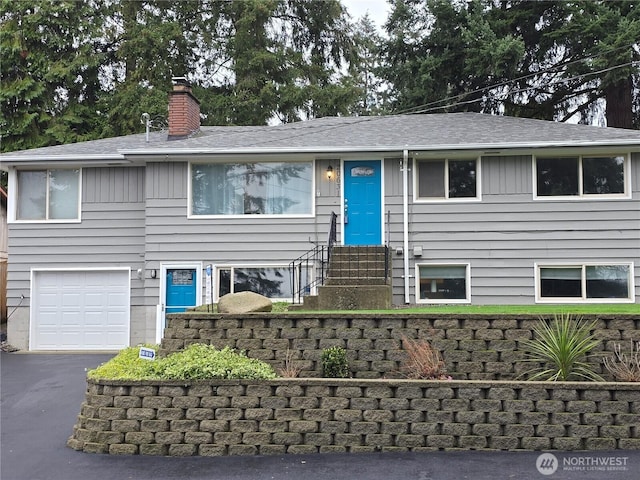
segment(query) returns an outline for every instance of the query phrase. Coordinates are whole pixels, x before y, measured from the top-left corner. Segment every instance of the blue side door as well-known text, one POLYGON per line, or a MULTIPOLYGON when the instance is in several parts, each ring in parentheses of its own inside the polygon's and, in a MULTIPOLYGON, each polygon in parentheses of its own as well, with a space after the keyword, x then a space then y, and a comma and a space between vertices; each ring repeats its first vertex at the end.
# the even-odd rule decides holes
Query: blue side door
POLYGON ((196 305, 196 269, 166 269, 166 313, 176 313, 183 312, 187 309, 196 305))
POLYGON ((376 160, 368 160, 364 161, 344 161, 344 245, 381 245, 382 231, 381 178, 381 162, 376 160))

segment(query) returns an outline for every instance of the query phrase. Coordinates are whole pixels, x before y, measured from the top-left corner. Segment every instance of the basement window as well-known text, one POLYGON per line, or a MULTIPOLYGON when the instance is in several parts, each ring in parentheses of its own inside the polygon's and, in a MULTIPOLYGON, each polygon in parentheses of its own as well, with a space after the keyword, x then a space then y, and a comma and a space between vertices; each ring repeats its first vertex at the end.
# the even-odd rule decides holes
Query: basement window
POLYGON ((617 302, 633 301, 633 278, 631 274, 633 266, 629 264, 604 264, 600 265, 590 264, 580 265, 537 265, 536 272, 537 300, 541 302, 552 302, 557 301, 570 302, 574 301, 617 302))
POLYGON ((449 265, 432 265, 418 264, 416 267, 417 275, 416 273, 418 294, 417 303, 470 303, 470 285, 469 264, 449 265))
MULTIPOLYGON (((291 272, 288 266, 221 266, 217 268, 218 298, 229 293, 236 293, 245 291, 249 291, 257 293, 274 300, 292 301, 293 296, 291 272)), ((308 283, 309 276, 306 269, 300 273, 304 276, 301 280, 304 284, 308 283)), ((296 274, 295 281, 299 280, 296 274)))

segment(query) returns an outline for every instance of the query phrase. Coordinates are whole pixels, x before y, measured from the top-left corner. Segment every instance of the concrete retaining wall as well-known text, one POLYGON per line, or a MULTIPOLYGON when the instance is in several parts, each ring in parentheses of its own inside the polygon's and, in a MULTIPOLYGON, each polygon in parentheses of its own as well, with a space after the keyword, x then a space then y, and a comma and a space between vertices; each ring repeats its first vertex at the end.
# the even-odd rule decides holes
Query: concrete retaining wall
POLYGON ((628 383, 582 383, 384 380, 356 379, 279 379, 268 381, 149 382, 89 381, 87 395, 68 445, 77 450, 96 453, 187 456, 198 455, 204 456, 336 452, 408 451, 467 449, 487 450, 583 450, 640 449, 640 385, 628 383))

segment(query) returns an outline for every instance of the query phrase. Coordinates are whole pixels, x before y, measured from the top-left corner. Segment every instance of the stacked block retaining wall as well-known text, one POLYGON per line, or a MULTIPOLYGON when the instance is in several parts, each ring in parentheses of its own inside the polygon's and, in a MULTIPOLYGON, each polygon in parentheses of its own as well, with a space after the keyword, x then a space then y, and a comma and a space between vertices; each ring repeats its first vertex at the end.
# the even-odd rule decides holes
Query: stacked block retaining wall
POLYGON ((189 382, 149 382, 89 381, 87 395, 68 445, 77 450, 96 453, 186 456, 206 456, 333 452, 416 451, 462 449, 487 450, 585 450, 640 449, 640 390, 636 383, 586 383, 384 380, 362 379, 280 379, 265 381, 232 380, 189 382))
MULTIPOLYGON (((227 345, 247 352, 248 356, 270 362, 276 369, 282 366, 288 350, 294 357, 293 363, 301 370, 300 377, 322 377, 320 357, 323 349, 337 345, 346 349, 353 378, 401 378, 401 365, 405 355, 402 349, 402 338, 424 338, 442 352, 448 372, 454 379, 483 380, 515 380, 524 372, 532 368, 531 364, 522 361, 526 354, 521 342, 533 338, 533 329, 539 322, 539 316, 430 315, 397 313, 386 315, 344 312, 340 314, 270 314, 224 315, 194 313, 169 315, 162 343, 162 354, 179 350, 192 343, 207 343, 221 348, 227 345)), ((593 335, 602 342, 596 353, 613 352, 614 344, 622 343, 623 349, 628 349, 632 339, 640 340, 640 315, 600 315, 596 317, 585 316, 585 320, 597 320, 593 335)), ((610 380, 599 356, 592 359, 595 370, 610 380)))

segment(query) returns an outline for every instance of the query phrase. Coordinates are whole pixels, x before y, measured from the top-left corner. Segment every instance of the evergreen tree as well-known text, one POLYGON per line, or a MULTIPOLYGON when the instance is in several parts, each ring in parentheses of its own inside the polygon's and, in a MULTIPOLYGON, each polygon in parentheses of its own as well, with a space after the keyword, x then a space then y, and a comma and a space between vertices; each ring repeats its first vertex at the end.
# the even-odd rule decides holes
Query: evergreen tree
POLYGON ((350 65, 349 72, 353 82, 359 89, 359 100, 352 113, 356 115, 376 115, 385 113, 387 109, 389 84, 379 77, 382 65, 380 61, 381 47, 383 40, 371 19, 367 14, 355 23, 353 36, 356 52, 355 58, 350 65))
POLYGON ((92 4, 74 1, 42 2, 1 0, 0 5, 0 86, 0 134, 2 138, 2 151, 22 149, 93 138, 98 125, 93 106, 99 94, 99 59, 94 46, 99 42, 96 28, 101 14, 92 4))
POLYGON ((42 2, 15 0, 0 0, 1 105, 0 131, 3 151, 7 151, 131 133, 142 130, 141 114, 147 111, 152 117, 166 116, 167 93, 171 88, 171 76, 187 76, 194 86, 194 92, 203 101, 203 124, 263 124, 276 120, 287 122, 316 116, 348 114, 357 100, 358 90, 342 72, 352 59, 354 49, 346 13, 338 0, 201 0, 185 2, 169 2, 162 0, 97 0, 42 2))
POLYGON ((467 2, 453 2, 441 0, 396 0, 387 27, 390 37, 385 46, 386 62, 385 77, 394 84, 395 108, 419 111, 478 111, 563 121, 578 115, 581 122, 590 124, 599 116, 606 116, 607 125, 628 128, 640 126, 640 45, 640 13, 636 2, 595 0, 590 2, 574 2, 507 0, 474 0, 467 2))
POLYGON ((401 111, 474 111, 497 112, 500 106, 483 91, 484 87, 502 82, 516 74, 524 48, 521 40, 510 34, 498 35, 491 26, 486 7, 482 1, 476 0, 466 3, 454 3, 446 0, 408 1, 398 0, 387 23, 387 30, 390 36, 385 49, 386 57, 385 77, 394 85, 395 109, 401 111))

